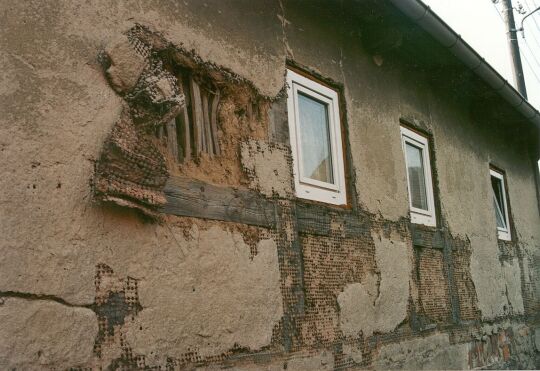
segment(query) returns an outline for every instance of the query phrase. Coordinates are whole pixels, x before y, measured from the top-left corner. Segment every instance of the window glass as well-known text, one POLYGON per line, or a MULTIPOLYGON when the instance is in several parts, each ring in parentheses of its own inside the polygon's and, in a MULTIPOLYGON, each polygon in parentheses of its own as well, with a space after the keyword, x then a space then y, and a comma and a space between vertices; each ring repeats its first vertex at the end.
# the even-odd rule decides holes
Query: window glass
POLYGON ((496 219, 498 227, 506 229, 505 212, 504 204, 502 183, 501 179, 491 176, 491 181, 493 193, 494 205, 496 213, 496 219))
POLYGON ((301 156, 303 175, 308 178, 334 184, 334 178, 332 170, 332 164, 331 147, 327 105, 303 94, 299 93, 298 96, 299 118, 299 124, 302 156, 301 156))
POLYGON ((435 206, 433 186, 431 175, 431 169, 428 138, 416 132, 405 127, 401 127, 402 144, 405 160, 408 185, 411 222, 417 224, 423 224, 429 226, 436 226, 435 206))
POLYGON ((315 81, 302 74, 287 69, 287 102, 289 125, 289 134, 293 164, 293 172, 296 197, 336 205, 347 205, 346 184, 340 121, 338 94, 336 90, 315 81))
POLYGON ((408 169, 410 193, 411 199, 411 205, 416 208, 424 210, 428 210, 428 202, 427 198, 425 177, 423 156, 422 149, 419 148, 407 142, 406 147, 407 169, 408 169))

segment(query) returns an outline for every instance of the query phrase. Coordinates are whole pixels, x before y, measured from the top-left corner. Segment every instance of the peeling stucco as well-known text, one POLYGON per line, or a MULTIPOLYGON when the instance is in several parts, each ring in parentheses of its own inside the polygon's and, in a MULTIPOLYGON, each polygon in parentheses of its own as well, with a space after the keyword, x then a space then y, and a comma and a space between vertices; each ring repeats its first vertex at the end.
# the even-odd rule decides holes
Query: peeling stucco
POLYGON ((292 176, 290 168, 290 164, 291 158, 289 149, 285 146, 276 144, 271 144, 261 141, 251 140, 242 144, 241 150, 242 166, 247 173, 250 180, 251 187, 258 190, 263 194, 269 197, 275 196, 283 198, 289 198, 293 197, 293 193, 292 176))
POLYGON ((380 278, 374 274, 368 275, 364 282, 349 284, 337 298, 340 310, 340 323, 341 329, 346 336, 357 336, 360 332, 365 336, 369 336, 375 332, 388 332, 396 328, 406 317, 409 294, 409 280, 411 269, 411 251, 409 246, 396 235, 387 238, 374 232, 372 236, 375 243, 375 257, 380 278))

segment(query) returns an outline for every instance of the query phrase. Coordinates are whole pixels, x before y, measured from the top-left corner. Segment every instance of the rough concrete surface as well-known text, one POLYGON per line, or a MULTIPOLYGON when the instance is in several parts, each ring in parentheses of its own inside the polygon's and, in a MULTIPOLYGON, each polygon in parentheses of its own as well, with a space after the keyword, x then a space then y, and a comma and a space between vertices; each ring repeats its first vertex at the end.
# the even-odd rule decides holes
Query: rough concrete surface
POLYGON ((383 370, 388 369, 429 369, 433 370, 464 369, 468 368, 467 360, 468 356, 466 344, 450 344, 448 335, 442 333, 425 337, 382 346, 379 351, 377 359, 374 363, 375 369, 383 370))
POLYGON ((16 298, 2 298, 0 309, 0 368, 5 370, 12 369, 52 369, 65 368, 71 366, 89 366, 92 360, 94 340, 98 330, 97 319, 94 313, 89 309, 69 306, 48 300, 31 300, 16 298))
POLYGON ((203 356, 216 355, 231 349, 236 345, 254 350, 270 344, 272 332, 282 315, 282 303, 276 246, 272 240, 261 240, 257 245, 257 254, 251 258, 250 247, 244 243, 241 235, 215 226, 207 230, 191 230, 195 237, 190 241, 178 237, 178 243, 185 246, 188 255, 178 257, 184 253, 179 249, 172 251, 152 263, 159 263, 160 270, 140 281, 139 295, 143 310, 129 327, 126 337, 134 352, 146 355, 149 363, 165 363, 165 356, 178 357, 191 350, 203 356))
POLYGON ((250 180, 251 187, 255 188, 268 197, 277 196, 281 198, 291 198, 293 194, 293 186, 290 165, 288 161, 290 158, 289 151, 286 147, 275 144, 271 144, 261 141, 252 140, 242 144, 241 151, 242 165, 247 173, 250 180))
POLYGON ((393 235, 388 239, 373 232, 372 236, 375 242, 375 255, 377 267, 380 272, 380 278, 375 275, 368 275, 365 282, 349 284, 338 297, 338 302, 340 310, 340 321, 341 329, 346 336, 357 336, 361 331, 364 336, 369 336, 374 332, 386 332, 391 331, 403 321, 407 314, 407 308, 409 296, 409 280, 412 264, 410 247, 397 236, 393 235))

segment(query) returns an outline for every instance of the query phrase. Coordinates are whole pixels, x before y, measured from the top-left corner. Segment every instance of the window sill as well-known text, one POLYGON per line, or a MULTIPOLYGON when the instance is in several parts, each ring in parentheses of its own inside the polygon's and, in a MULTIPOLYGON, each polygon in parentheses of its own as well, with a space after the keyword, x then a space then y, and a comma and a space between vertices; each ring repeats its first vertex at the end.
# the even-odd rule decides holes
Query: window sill
POLYGON ((428 215, 422 214, 412 211, 410 213, 411 219, 411 223, 418 225, 422 225, 430 227, 436 227, 436 220, 434 216, 432 215, 428 215))

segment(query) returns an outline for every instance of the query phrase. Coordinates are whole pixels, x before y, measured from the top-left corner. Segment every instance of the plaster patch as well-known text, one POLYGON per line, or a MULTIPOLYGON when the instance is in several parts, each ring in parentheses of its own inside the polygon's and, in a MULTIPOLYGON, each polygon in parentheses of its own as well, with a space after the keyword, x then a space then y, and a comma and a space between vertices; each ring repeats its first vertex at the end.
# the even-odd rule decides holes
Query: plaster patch
POLYGON ((259 190, 263 194, 270 197, 275 195, 285 198, 289 198, 293 196, 292 187, 291 167, 288 160, 290 157, 289 151, 286 146, 274 143, 271 144, 263 141, 251 140, 242 143, 241 151, 242 165, 248 176, 252 187, 259 190))
POLYGON ((210 229, 199 231, 197 240, 179 240, 179 244, 186 245, 186 249, 170 250, 167 257, 159 260, 160 270, 139 282, 139 296, 143 309, 128 326, 126 337, 135 354, 145 354, 148 364, 164 364, 167 356, 180 358, 182 354, 193 351, 203 356, 220 354, 236 346, 257 350, 270 343, 273 329, 282 316, 282 303, 276 244, 273 240, 262 240, 257 245, 257 254, 252 258, 250 250, 239 233, 234 233, 213 225, 210 229))
POLYGON ((498 250, 497 241, 489 238, 477 236, 470 237, 472 253, 471 258, 471 274, 476 290, 478 298, 478 308, 481 310, 483 318, 494 318, 510 314, 518 314, 524 312, 521 288, 520 268, 517 259, 513 259, 512 263, 506 262, 501 264, 498 258, 498 250))
POLYGON ((68 306, 54 302, 42 300, 30 300, 15 298, 4 298, 0 309, 0 369, 64 369, 73 366, 89 366, 92 360, 94 340, 98 330, 97 318, 90 309, 68 306))
POLYGON ((394 234, 388 239, 377 234, 371 233, 375 243, 375 257, 380 274, 380 281, 378 291, 377 286, 378 277, 372 274, 367 276, 363 283, 355 283, 348 285, 338 297, 341 328, 345 336, 357 336, 361 331, 364 336, 369 336, 375 332, 388 332, 393 330, 406 318, 409 293, 409 278, 412 266, 411 253, 406 242, 399 240, 399 236, 394 234))
POLYGON ((524 314, 524 306, 522 294, 521 281, 521 270, 519 264, 518 258, 514 258, 511 262, 503 262, 502 267, 506 284, 506 291, 507 299, 511 308, 511 314, 524 314))

